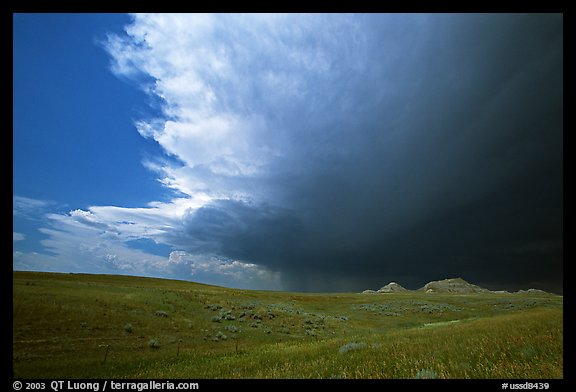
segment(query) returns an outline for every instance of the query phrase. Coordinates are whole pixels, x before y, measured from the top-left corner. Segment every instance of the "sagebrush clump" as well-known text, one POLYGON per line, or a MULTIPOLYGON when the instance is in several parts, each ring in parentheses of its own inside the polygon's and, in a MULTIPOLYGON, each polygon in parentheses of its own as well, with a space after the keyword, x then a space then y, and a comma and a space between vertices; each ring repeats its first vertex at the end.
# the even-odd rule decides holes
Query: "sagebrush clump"
POLYGON ((150 339, 148 342, 148 346, 153 349, 158 349, 160 348, 160 344, 159 340, 155 339, 150 339))
POLYGON ((227 325, 225 328, 225 330, 229 332, 236 333, 240 332, 240 330, 237 326, 233 325, 227 325))
POLYGON ((344 345, 339 348, 339 351, 341 354, 346 353, 352 351, 356 351, 364 349, 368 347, 369 346, 365 343, 361 342, 352 342, 344 345))
POLYGON ((223 331, 218 331, 216 335, 214 336, 213 341, 218 341, 227 340, 228 338, 229 337, 222 332, 223 331))

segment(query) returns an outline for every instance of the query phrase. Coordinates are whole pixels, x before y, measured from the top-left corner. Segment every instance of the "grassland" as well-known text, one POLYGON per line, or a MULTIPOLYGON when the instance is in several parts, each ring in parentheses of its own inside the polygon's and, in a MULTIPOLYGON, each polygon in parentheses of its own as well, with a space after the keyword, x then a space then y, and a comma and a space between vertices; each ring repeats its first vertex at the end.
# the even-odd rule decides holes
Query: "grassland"
POLYGON ((480 294, 467 295, 414 293, 391 294, 311 294, 237 290, 179 281, 120 276, 13 272, 13 369, 15 377, 32 378, 407 378, 563 378, 563 297, 550 295, 480 294))

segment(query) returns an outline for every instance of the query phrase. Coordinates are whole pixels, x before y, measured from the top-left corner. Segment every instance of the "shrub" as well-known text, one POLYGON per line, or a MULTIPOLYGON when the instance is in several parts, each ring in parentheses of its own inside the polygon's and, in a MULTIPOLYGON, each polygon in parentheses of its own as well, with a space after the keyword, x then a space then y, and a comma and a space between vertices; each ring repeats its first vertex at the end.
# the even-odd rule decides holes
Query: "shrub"
POLYGON ((232 314, 231 311, 224 310, 220 310, 219 315, 221 319, 230 320, 235 320, 235 318, 232 314))
POLYGON ((355 351, 367 348, 367 344, 362 342, 358 343, 356 342, 352 342, 344 345, 339 348, 339 352, 342 354, 352 351, 355 351))
POLYGON ((128 333, 132 333, 133 331, 133 325, 130 323, 128 323, 124 325, 124 331, 128 333))
POLYGON ((438 373, 435 372, 427 369, 421 369, 421 370, 417 372, 414 378, 417 379, 434 379, 438 378, 438 373))
POLYGON ((160 342, 156 339, 150 339, 148 342, 148 346, 153 349, 159 349, 160 347, 160 342))
POLYGON ((227 325, 224 330, 234 333, 240 332, 240 330, 237 326, 233 325, 227 325))
POLYGON ((218 316, 213 316, 211 319, 212 322, 216 322, 220 323, 221 322, 221 318, 218 316))
POLYGON ((221 331, 220 332, 219 330, 214 339, 216 341, 223 340, 227 340, 228 337, 221 331))

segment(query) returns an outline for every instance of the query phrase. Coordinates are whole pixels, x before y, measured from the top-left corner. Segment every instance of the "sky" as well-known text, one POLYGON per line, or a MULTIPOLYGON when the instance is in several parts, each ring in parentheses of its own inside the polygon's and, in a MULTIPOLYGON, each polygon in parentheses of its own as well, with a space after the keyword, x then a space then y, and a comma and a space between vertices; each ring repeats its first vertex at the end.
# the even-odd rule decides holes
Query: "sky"
POLYGON ((13 19, 13 270, 122 274, 171 278, 249 289, 308 291, 358 291, 378 288, 393 280, 413 290, 430 281, 458 276, 489 289, 512 290, 536 288, 563 293, 563 16, 556 14, 14 14, 13 19))

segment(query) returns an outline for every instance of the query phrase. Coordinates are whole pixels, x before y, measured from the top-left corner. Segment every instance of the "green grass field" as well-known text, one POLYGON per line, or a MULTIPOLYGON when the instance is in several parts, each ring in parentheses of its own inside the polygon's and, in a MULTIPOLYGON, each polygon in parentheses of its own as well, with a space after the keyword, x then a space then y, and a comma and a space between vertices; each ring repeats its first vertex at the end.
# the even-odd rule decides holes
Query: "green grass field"
POLYGON ((375 378, 563 378, 563 297, 554 295, 480 294, 463 295, 413 292, 402 294, 361 294, 349 293, 315 294, 238 290, 179 281, 122 276, 13 272, 13 368, 15 377, 30 378, 375 378))

